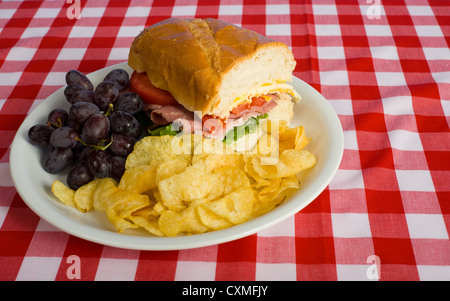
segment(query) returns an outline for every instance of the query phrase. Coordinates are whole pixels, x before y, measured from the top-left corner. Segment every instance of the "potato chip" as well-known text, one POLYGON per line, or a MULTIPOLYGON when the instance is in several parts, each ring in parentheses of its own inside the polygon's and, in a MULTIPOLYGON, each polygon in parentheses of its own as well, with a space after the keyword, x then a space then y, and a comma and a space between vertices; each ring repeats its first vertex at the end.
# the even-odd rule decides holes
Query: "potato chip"
POLYGON ((169 161, 174 159, 183 160, 189 162, 191 161, 192 146, 191 139, 191 135, 174 136, 166 135, 164 136, 152 136, 144 137, 135 144, 133 152, 127 157, 126 164, 126 169, 142 165, 151 165, 152 161, 158 163, 169 161))
POLYGON ((266 120, 261 126, 267 135, 271 136, 279 142, 279 146, 280 152, 287 149, 297 149, 299 150, 305 147, 310 141, 310 139, 306 137, 303 125, 293 128, 289 128, 286 121, 280 120, 266 120))
POLYGON ((151 163, 147 165, 141 165, 132 167, 127 169, 120 180, 119 185, 119 189, 125 190, 131 192, 139 193, 140 194, 145 192, 148 190, 156 188, 156 173, 157 165, 151 163))
POLYGON ((291 149, 283 151, 280 155, 280 157, 275 164, 270 164, 265 160, 268 158, 261 155, 254 155, 247 158, 247 172, 256 180, 261 179, 271 179, 292 176, 305 169, 313 167, 316 163, 316 159, 314 155, 308 151, 304 150, 299 150, 291 149))
POLYGON ((282 132, 280 132, 279 136, 280 152, 281 152, 288 149, 293 149, 300 150, 302 149, 309 143, 310 139, 306 137, 303 125, 298 127, 292 128, 286 128, 286 130, 282 132))
POLYGON ((138 228, 139 226, 135 224, 130 220, 130 216, 135 212, 150 205, 150 201, 147 195, 143 195, 133 192, 122 190, 118 188, 115 181, 109 178, 106 178, 99 181, 96 191, 94 193, 94 209, 100 211, 104 211, 107 217, 110 221, 116 227, 118 232, 121 232, 126 229, 131 228, 138 228))
POLYGON ((111 202, 109 207, 105 211, 108 218, 116 227, 118 232, 121 232, 126 229, 133 228, 137 228, 140 226, 134 223, 133 223, 131 219, 132 213, 149 205, 149 201, 148 196, 144 195, 138 195, 117 189, 120 190, 116 192, 113 197, 113 202, 111 202))
POLYGON ((272 186, 268 186, 260 190, 256 195, 258 202, 256 202, 253 208, 252 216, 259 216, 271 210, 275 207, 282 203, 289 196, 294 192, 300 189, 300 184, 295 175, 290 177, 281 179, 280 181, 272 182, 275 184, 272 186), (277 186, 276 182, 280 183, 277 186))
POLYGON ((175 236, 181 233, 203 233, 209 231, 210 229, 202 223, 198 215, 196 210, 198 206, 208 201, 202 199, 193 202, 184 210, 180 212, 176 212, 171 210, 164 211, 161 215, 159 219, 159 226, 164 235, 169 236, 175 236))
POLYGON ((232 222, 227 219, 222 217, 211 211, 207 210, 203 208, 198 208, 198 214, 201 221, 204 225, 208 227, 212 230, 219 230, 228 228, 234 225, 232 222))
POLYGON ((239 224, 248 220, 252 213, 253 205, 255 199, 253 190, 248 187, 241 187, 229 193, 217 200, 200 205, 198 209, 199 215, 202 222, 204 224, 215 230, 229 225, 226 223, 222 223, 218 226, 214 219, 208 218, 211 213, 224 219, 232 224, 239 224))
POLYGON ((261 127, 264 132, 275 137, 279 135, 279 133, 285 132, 287 128, 288 130, 287 121, 283 120, 271 119, 265 119, 261 121, 261 127))
POLYGON ((61 182, 57 180, 56 180, 52 183, 51 188, 51 190, 53 193, 62 203, 72 207, 76 207, 76 205, 74 201, 74 197, 75 191, 66 186, 61 182))
POLYGON ((77 207, 81 212, 85 212, 89 211, 93 209, 93 205, 94 193, 97 188, 97 186, 100 181, 100 179, 94 179, 94 180, 78 188, 75 192, 74 197, 74 201, 77 207))
POLYGON ((145 217, 132 215, 129 218, 132 222, 140 227, 144 228, 148 232, 157 236, 164 236, 164 234, 161 230, 159 226, 159 222, 158 219, 150 220, 146 218, 145 217))
POLYGON ((107 207, 109 206, 108 201, 108 200, 112 201, 111 197, 115 192, 117 188, 117 182, 114 180, 110 178, 104 178, 99 181, 97 185, 97 189, 94 191, 93 200, 93 207, 95 210, 106 211, 107 207))
POLYGON ((160 213, 154 209, 154 205, 156 204, 150 204, 150 205, 141 209, 135 211, 130 215, 135 216, 139 216, 144 218, 150 221, 153 220, 157 219, 160 215, 160 213))
POLYGON ((174 159, 175 160, 167 161, 162 163, 156 168, 155 175, 155 184, 159 182, 176 174, 178 174, 182 172, 189 166, 188 162, 182 160, 174 159))
POLYGON ((272 201, 274 199, 279 195, 285 190, 289 189, 293 189, 297 190, 300 188, 300 184, 295 175, 290 177, 270 180, 273 184, 269 186, 266 186, 259 190, 256 196, 259 201, 264 202, 272 201))
POLYGON ((168 210, 166 206, 162 203, 159 192, 155 192, 154 195, 157 200, 158 198, 158 202, 153 206, 153 210, 160 214, 165 211, 168 210))
POLYGON ((267 134, 263 134, 258 141, 256 146, 254 150, 251 152, 254 154, 258 154, 270 157, 273 157, 278 158, 279 156, 279 144, 278 139, 277 139, 271 135, 267 134))
POLYGON ((280 161, 288 167, 287 173, 282 175, 282 177, 287 177, 295 175, 304 170, 313 167, 316 163, 316 158, 314 154, 306 150, 289 149, 282 152, 280 156, 280 161))
MULTIPOLYGON (((208 160, 209 156, 193 165, 188 167, 185 171, 165 179, 158 183, 159 190, 163 204, 169 209, 176 212, 181 211, 187 207, 187 203, 200 199, 212 199, 229 192, 239 187, 250 186, 249 180, 242 170, 232 167, 225 168, 219 161, 213 160, 208 160)), ((239 160, 229 159, 234 163, 239 163, 239 160)))
POLYGON ((207 171, 212 172, 219 169, 226 168, 243 169, 244 165, 244 161, 241 154, 211 154, 203 159, 199 164, 203 164, 207 171))

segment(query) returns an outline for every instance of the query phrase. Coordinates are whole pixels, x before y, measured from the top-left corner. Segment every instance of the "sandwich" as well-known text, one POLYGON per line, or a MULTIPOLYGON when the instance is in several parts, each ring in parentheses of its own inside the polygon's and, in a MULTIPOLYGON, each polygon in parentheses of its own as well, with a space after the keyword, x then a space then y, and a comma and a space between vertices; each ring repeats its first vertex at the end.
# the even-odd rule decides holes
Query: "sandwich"
POLYGON ((134 40, 130 48, 128 64, 134 71, 131 77, 131 89, 138 93, 144 91, 142 96, 148 104, 150 118, 157 128, 153 130, 153 134, 164 133, 199 133, 208 138, 218 139, 234 144, 236 149, 242 148, 249 149, 258 137, 246 141, 243 147, 241 142, 245 136, 257 135, 255 130, 260 120, 265 118, 283 120, 289 124, 293 117, 294 103, 300 100, 300 96, 288 82, 292 80, 292 75, 296 62, 290 49, 283 43, 221 20, 209 19, 170 18, 155 24, 143 30, 134 40), (151 93, 145 93, 145 89, 150 88, 151 93))

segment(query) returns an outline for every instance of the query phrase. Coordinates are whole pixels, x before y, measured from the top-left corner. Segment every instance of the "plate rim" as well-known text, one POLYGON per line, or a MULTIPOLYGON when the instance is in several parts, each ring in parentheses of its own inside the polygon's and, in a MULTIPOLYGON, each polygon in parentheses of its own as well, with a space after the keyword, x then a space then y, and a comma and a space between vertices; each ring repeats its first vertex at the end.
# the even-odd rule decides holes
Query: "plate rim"
MULTIPOLYGON (((299 205, 294 202, 288 202, 273 210, 252 220, 226 229, 187 236, 168 237, 140 236, 121 234, 105 229, 100 229, 77 221, 64 213, 48 202, 33 201, 29 191, 23 188, 20 182, 20 175, 15 167, 20 152, 15 151, 23 138, 23 133, 28 130, 25 126, 30 115, 49 98, 65 88, 64 85, 48 96, 27 115, 18 129, 10 146, 10 156, 9 160, 11 177, 16 190, 27 206, 41 218, 58 229, 72 235, 92 242, 114 247, 139 250, 178 250, 205 247, 231 241, 251 235, 280 222, 297 213, 317 198, 327 187, 336 173, 342 160, 344 145, 344 137, 341 123, 331 104, 314 88, 294 75, 292 81, 294 86, 298 85, 308 88, 320 101, 314 102, 319 109, 327 113, 327 117, 334 120, 325 123, 329 131, 333 133, 330 138, 336 148, 327 158, 328 162, 323 163, 328 172, 326 178, 319 183, 313 181, 307 189, 309 193, 308 200, 299 205), (335 127, 330 127, 331 123, 335 127), (257 221, 260 225, 255 224, 257 221)), ((125 61, 97 70, 86 75, 90 78, 117 68, 130 69, 125 61)))

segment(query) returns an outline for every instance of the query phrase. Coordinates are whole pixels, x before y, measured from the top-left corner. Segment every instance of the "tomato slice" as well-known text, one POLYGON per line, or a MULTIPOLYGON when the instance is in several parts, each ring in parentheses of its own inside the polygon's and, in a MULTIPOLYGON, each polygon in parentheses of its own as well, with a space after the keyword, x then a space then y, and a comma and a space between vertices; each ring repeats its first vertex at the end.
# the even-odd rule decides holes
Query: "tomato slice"
POLYGON ((177 105, 178 103, 172 95, 167 91, 158 88, 152 85, 145 72, 139 73, 135 71, 131 75, 130 81, 131 91, 132 91, 140 95, 141 98, 144 102, 163 106, 168 105, 177 105))
POLYGON ((252 107, 256 107, 264 105, 266 102, 265 98, 261 96, 257 97, 253 97, 251 102, 246 102, 239 105, 232 110, 231 113, 232 114, 239 116, 243 111, 248 110, 252 107))

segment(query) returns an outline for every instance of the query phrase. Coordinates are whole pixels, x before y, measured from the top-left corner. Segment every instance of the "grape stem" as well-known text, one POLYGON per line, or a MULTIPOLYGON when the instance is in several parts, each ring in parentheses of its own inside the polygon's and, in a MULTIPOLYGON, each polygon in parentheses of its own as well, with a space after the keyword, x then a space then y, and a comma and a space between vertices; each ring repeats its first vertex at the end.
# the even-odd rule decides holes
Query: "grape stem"
POLYGON ((107 117, 109 117, 114 111, 114 107, 112 103, 111 102, 108 106, 108 110, 106 111, 104 115, 107 117))
POLYGON ((63 126, 61 118, 57 118, 57 122, 52 122, 48 121, 47 124, 47 126, 51 127, 54 126, 58 128, 61 128, 63 126))
POLYGON ((89 144, 85 142, 78 137, 74 140, 81 142, 83 145, 91 147, 97 150, 105 150, 111 145, 113 141, 113 137, 111 135, 110 140, 111 141, 107 144, 105 145, 101 145, 108 141, 108 139, 103 140, 98 144, 97 145, 89 144))

